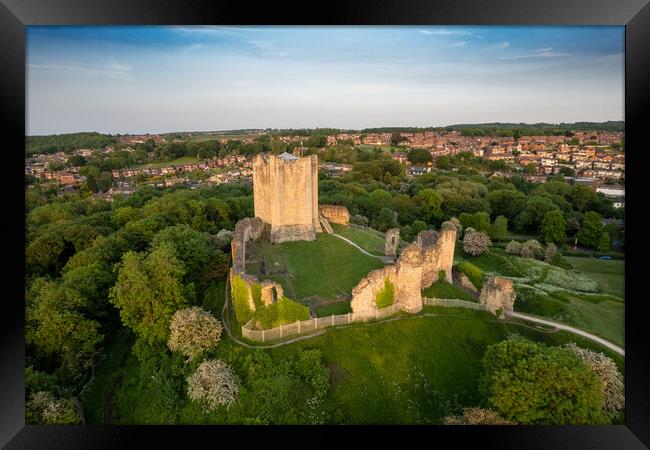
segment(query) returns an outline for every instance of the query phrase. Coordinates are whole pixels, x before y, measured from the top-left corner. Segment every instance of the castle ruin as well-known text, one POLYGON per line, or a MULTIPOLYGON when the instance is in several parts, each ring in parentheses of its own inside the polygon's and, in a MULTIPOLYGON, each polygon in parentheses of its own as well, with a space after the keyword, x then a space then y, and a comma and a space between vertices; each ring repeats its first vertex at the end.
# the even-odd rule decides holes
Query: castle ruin
POLYGON ((322 232, 319 218, 318 197, 318 159, 316 155, 311 155, 300 158, 285 152, 279 155, 267 154, 258 154, 253 161, 253 175, 254 209, 255 216, 270 226, 270 241, 274 243, 299 240, 315 240, 317 232, 322 232))

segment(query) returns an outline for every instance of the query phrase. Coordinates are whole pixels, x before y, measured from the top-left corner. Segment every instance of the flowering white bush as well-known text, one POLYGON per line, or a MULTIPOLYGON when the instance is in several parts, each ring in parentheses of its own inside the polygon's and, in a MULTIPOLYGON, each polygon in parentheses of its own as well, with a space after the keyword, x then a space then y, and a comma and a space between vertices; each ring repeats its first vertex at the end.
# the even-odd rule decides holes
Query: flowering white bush
POLYGON ((522 246, 521 250, 520 255, 525 258, 532 258, 532 259, 541 257, 543 254, 543 248, 540 242, 536 240, 527 240, 522 246))
POLYGON ((553 243, 552 242, 547 245, 544 257, 544 261, 550 264, 553 260, 555 256, 557 253, 557 246, 553 243))
POLYGON ((624 407, 625 397, 624 385, 622 376, 613 360, 601 353, 579 347, 575 343, 565 344, 564 347, 576 353, 585 363, 589 367, 598 375, 601 381, 604 398, 603 411, 611 418, 615 417, 624 407))
POLYGON ((472 407, 468 408, 464 408, 462 416, 446 416, 444 424, 449 425, 514 425, 514 423, 502 417, 495 411, 478 407, 472 407))
POLYGON ((545 283, 565 288, 571 290, 585 292, 598 292, 598 284, 593 280, 579 273, 556 268, 552 268, 547 274, 544 280, 545 283))
POLYGON ((519 255, 521 253, 522 245, 520 242, 512 240, 506 247, 505 251, 509 254, 519 255))
POLYGON ((224 248, 230 245, 231 240, 232 241, 233 237, 233 233, 231 230, 223 229, 217 233, 216 237, 219 242, 219 245, 224 248))
POLYGON ((81 423, 81 418, 76 407, 74 399, 57 398, 49 392, 43 391, 39 391, 32 395, 31 401, 29 406, 39 416, 42 423, 56 425, 68 425, 81 423))
POLYGON ((490 239, 486 233, 474 231, 470 233, 468 228, 465 233, 463 241, 463 249, 465 253, 475 256, 480 255, 484 253, 488 250, 488 247, 492 244, 490 239))
POLYGON ((212 411, 222 405, 231 406, 236 400, 238 390, 237 377, 232 368, 220 360, 209 360, 200 364, 195 372, 187 378, 188 386, 188 396, 191 400, 203 403, 205 413, 212 411))
POLYGON ((208 312, 199 307, 194 307, 178 310, 172 317, 170 324, 170 335, 168 343, 168 347, 175 352, 179 352, 189 357, 190 360, 194 357, 214 347, 220 339, 222 328, 221 323, 208 312))

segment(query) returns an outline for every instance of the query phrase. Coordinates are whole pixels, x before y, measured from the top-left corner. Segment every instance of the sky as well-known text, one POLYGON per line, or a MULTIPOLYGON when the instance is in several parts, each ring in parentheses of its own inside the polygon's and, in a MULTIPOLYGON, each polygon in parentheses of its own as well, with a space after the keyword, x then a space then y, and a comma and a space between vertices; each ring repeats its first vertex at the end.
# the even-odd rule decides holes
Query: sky
POLYGON ((177 131, 205 131, 256 128, 331 128, 354 129, 390 126, 442 126, 464 123, 508 122, 524 123, 624 120, 624 26, 529 27, 525 26, 335 26, 306 27, 288 26, 28 26, 27 31, 27 135, 94 131, 111 134, 163 133, 177 131))

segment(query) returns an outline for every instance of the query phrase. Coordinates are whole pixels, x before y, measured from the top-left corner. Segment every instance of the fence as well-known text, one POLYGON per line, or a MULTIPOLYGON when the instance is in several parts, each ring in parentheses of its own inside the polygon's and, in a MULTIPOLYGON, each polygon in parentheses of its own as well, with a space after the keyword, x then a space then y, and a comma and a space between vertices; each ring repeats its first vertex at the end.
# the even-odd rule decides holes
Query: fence
POLYGON ((460 307, 478 310, 488 310, 487 305, 473 302, 455 299, 423 298, 423 304, 431 306, 456 307, 460 307))
POLYGON ((264 342, 279 339, 293 335, 305 333, 334 326, 345 325, 357 322, 363 322, 371 320, 379 320, 394 314, 400 310, 398 304, 394 304, 385 308, 375 310, 371 313, 366 314, 352 313, 322 317, 318 317, 303 321, 299 321, 266 330, 256 330, 252 329, 253 319, 249 320, 246 324, 242 326, 242 336, 251 340, 264 342))

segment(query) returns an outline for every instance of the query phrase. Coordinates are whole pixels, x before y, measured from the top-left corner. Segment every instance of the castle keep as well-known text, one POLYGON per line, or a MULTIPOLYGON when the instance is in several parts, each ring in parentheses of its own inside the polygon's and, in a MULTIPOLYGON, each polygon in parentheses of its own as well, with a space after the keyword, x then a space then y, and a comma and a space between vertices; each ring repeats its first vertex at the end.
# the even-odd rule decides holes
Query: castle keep
POLYGON ((274 243, 297 240, 315 240, 317 232, 322 232, 319 220, 318 197, 318 160, 316 154, 300 158, 285 152, 279 155, 267 154, 258 154, 253 161, 253 174, 254 208, 255 216, 270 226, 270 241, 274 243))

